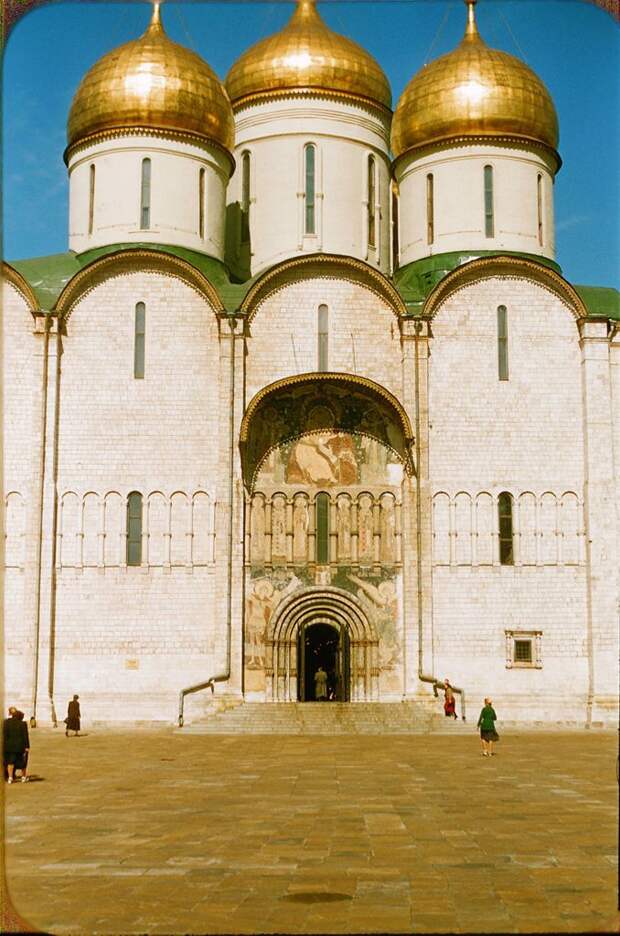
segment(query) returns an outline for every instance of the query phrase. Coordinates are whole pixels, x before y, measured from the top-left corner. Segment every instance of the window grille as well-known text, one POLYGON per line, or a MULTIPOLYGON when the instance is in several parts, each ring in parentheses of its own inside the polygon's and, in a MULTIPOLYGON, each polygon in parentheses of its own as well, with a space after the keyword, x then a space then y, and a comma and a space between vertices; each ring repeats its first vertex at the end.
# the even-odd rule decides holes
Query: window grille
POLYGON ((199 211, 199 235, 200 239, 204 239, 205 233, 205 180, 206 170, 202 167, 199 172, 199 203, 198 207, 199 211))
POLYGON ((318 565, 326 565, 329 561, 329 495, 325 493, 319 493, 316 498, 315 502, 316 506, 316 560, 318 565))
POLYGON ((95 167, 92 163, 90 166, 89 179, 89 210, 88 233, 90 236, 93 232, 94 222, 95 189, 95 167))
POLYGON ((509 380, 508 361, 508 344, 507 321, 507 310, 504 305, 500 305, 497 309, 497 330, 498 352, 498 376, 499 380, 509 380))
POLYGON ((431 245, 434 241, 434 178, 432 174, 428 174, 426 178, 426 196, 427 218, 427 243, 431 245))
POLYGON ((543 246, 544 239, 543 224, 543 179, 541 174, 538 174, 537 179, 537 214, 538 236, 539 245, 543 246))
POLYGON ((136 303, 135 312, 134 356, 134 379, 143 379, 145 370, 145 304, 142 302, 136 303))
POLYGON ((368 156, 368 175, 367 186, 368 208, 368 247, 376 247, 376 213, 375 209, 376 195, 376 163, 373 156, 368 156))
POLYGON ((147 158, 142 160, 141 171, 141 198, 140 227, 143 231, 150 228, 151 196, 151 160, 147 158))
POLYGON ((305 234, 316 234, 316 208, 315 204, 316 194, 316 183, 315 179, 316 159, 316 149, 314 145, 310 144, 305 147, 304 153, 305 160, 305 234))
POLYGON ((506 650, 506 669, 520 668, 542 669, 542 640, 543 632, 539 630, 505 630, 506 650))
POLYGON ((126 561, 128 566, 140 566, 142 562, 142 542, 143 502, 142 495, 136 491, 129 494, 127 502, 127 552, 126 561))
POLYGON ((485 224, 485 237, 494 237, 494 194, 493 167, 489 165, 484 167, 484 202, 485 224))
POLYGON ((512 497, 508 492, 504 492, 499 495, 498 502, 499 536, 499 554, 500 564, 505 565, 512 565, 514 560, 513 557, 513 529, 512 506, 512 497))

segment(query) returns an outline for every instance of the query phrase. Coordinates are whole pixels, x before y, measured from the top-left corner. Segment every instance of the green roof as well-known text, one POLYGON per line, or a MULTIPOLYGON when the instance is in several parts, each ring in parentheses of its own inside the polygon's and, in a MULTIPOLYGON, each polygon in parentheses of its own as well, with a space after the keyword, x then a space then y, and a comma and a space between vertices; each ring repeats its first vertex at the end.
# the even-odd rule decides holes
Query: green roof
MULTIPOLYGON (((60 294, 70 279, 91 263, 101 258, 121 251, 133 249, 146 249, 170 254, 186 261, 206 276, 221 296, 233 289, 245 291, 247 285, 231 284, 226 268, 223 263, 209 256, 192 250, 174 246, 137 242, 139 243, 122 243, 95 249, 79 254, 71 252, 18 261, 9 261, 10 265, 20 273, 30 285, 42 309, 53 309, 60 294)), ((227 304, 223 297, 223 303, 227 308, 227 304)))
MULTIPOLYGON (((497 251, 477 251, 473 252, 452 252, 442 253, 415 261, 397 270, 394 275, 394 282, 410 313, 419 315, 427 297, 433 289, 446 275, 462 265, 483 257, 498 256, 497 251)), ((561 267, 555 262, 539 256, 513 251, 502 251, 502 256, 513 256, 539 263, 561 273, 561 267)))
POLYGON ((578 285, 574 284, 575 291, 579 294, 587 308, 590 316, 602 316, 606 318, 618 321, 620 320, 620 292, 614 288, 578 285))
MULTIPOLYGON (((267 270, 263 270, 245 282, 235 282, 224 263, 212 257, 186 248, 148 243, 122 243, 96 249, 79 254, 71 252, 12 262, 11 266, 19 272, 30 285, 41 308, 47 310, 53 309, 61 292, 74 275, 98 259, 121 251, 133 249, 146 249, 170 254, 189 263, 202 273, 216 289, 225 309, 232 312, 238 309, 249 289, 267 270)), ((443 253, 419 260, 397 270, 394 276, 394 283, 410 314, 419 315, 430 292, 448 274, 461 265, 482 257, 498 255, 493 251, 443 253)), ((575 285, 575 289, 584 301, 590 315, 620 320, 620 295, 617 289, 603 287, 575 285)), ((534 261, 561 273, 561 269, 555 262, 533 255, 506 251, 502 255, 515 256, 534 261)))

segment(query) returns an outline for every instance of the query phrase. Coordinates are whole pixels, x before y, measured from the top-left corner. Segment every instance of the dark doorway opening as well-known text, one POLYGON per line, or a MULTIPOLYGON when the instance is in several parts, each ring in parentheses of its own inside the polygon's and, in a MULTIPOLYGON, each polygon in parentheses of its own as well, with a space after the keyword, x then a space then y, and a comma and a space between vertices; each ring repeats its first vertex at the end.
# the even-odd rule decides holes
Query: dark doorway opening
POLYGON ((298 697, 300 701, 316 701, 316 691, 315 675, 321 666, 327 675, 327 701, 348 701, 350 677, 349 670, 349 641, 346 629, 323 623, 301 625, 298 635, 298 654, 299 666, 298 697))

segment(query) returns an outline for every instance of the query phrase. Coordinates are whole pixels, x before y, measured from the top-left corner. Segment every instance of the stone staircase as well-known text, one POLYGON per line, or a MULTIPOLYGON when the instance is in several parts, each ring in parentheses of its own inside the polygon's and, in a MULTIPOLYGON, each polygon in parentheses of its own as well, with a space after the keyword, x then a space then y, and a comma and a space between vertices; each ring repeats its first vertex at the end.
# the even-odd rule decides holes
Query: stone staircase
POLYGON ((473 731, 468 723, 448 719, 419 702, 373 703, 315 703, 253 703, 243 702, 237 705, 219 710, 215 709, 206 718, 195 721, 178 730, 184 733, 215 734, 279 734, 283 735, 396 734, 459 733, 473 731))

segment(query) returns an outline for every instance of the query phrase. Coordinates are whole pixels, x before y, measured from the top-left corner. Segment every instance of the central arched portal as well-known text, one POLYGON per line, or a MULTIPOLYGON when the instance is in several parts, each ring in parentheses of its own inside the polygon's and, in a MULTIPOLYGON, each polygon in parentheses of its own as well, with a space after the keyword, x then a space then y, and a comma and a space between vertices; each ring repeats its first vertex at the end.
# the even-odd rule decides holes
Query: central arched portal
POLYGON ((320 700, 345 702, 350 700, 350 642, 347 628, 338 626, 332 621, 327 623, 322 620, 301 624, 298 630, 297 645, 298 673, 298 700, 304 702, 320 700), (322 669, 326 677, 324 695, 319 692, 317 674, 322 669))
POLYGON ((274 701, 315 701, 315 673, 321 665, 327 674, 328 697, 336 701, 368 701, 378 698, 378 638, 360 603, 348 593, 337 588, 313 588, 296 593, 285 599, 276 611, 270 624, 267 643, 266 679, 267 697, 274 701))
POLYGON ((404 559, 412 540, 413 436, 406 410, 390 391, 368 379, 345 373, 310 373, 282 379, 260 390, 247 406, 240 433, 240 450, 245 490, 244 517, 245 602, 244 607, 244 695, 255 701, 309 701, 314 698, 314 674, 310 661, 324 655, 323 665, 340 674, 336 680, 331 672, 332 692, 343 701, 367 701, 402 693, 404 686, 404 559))

